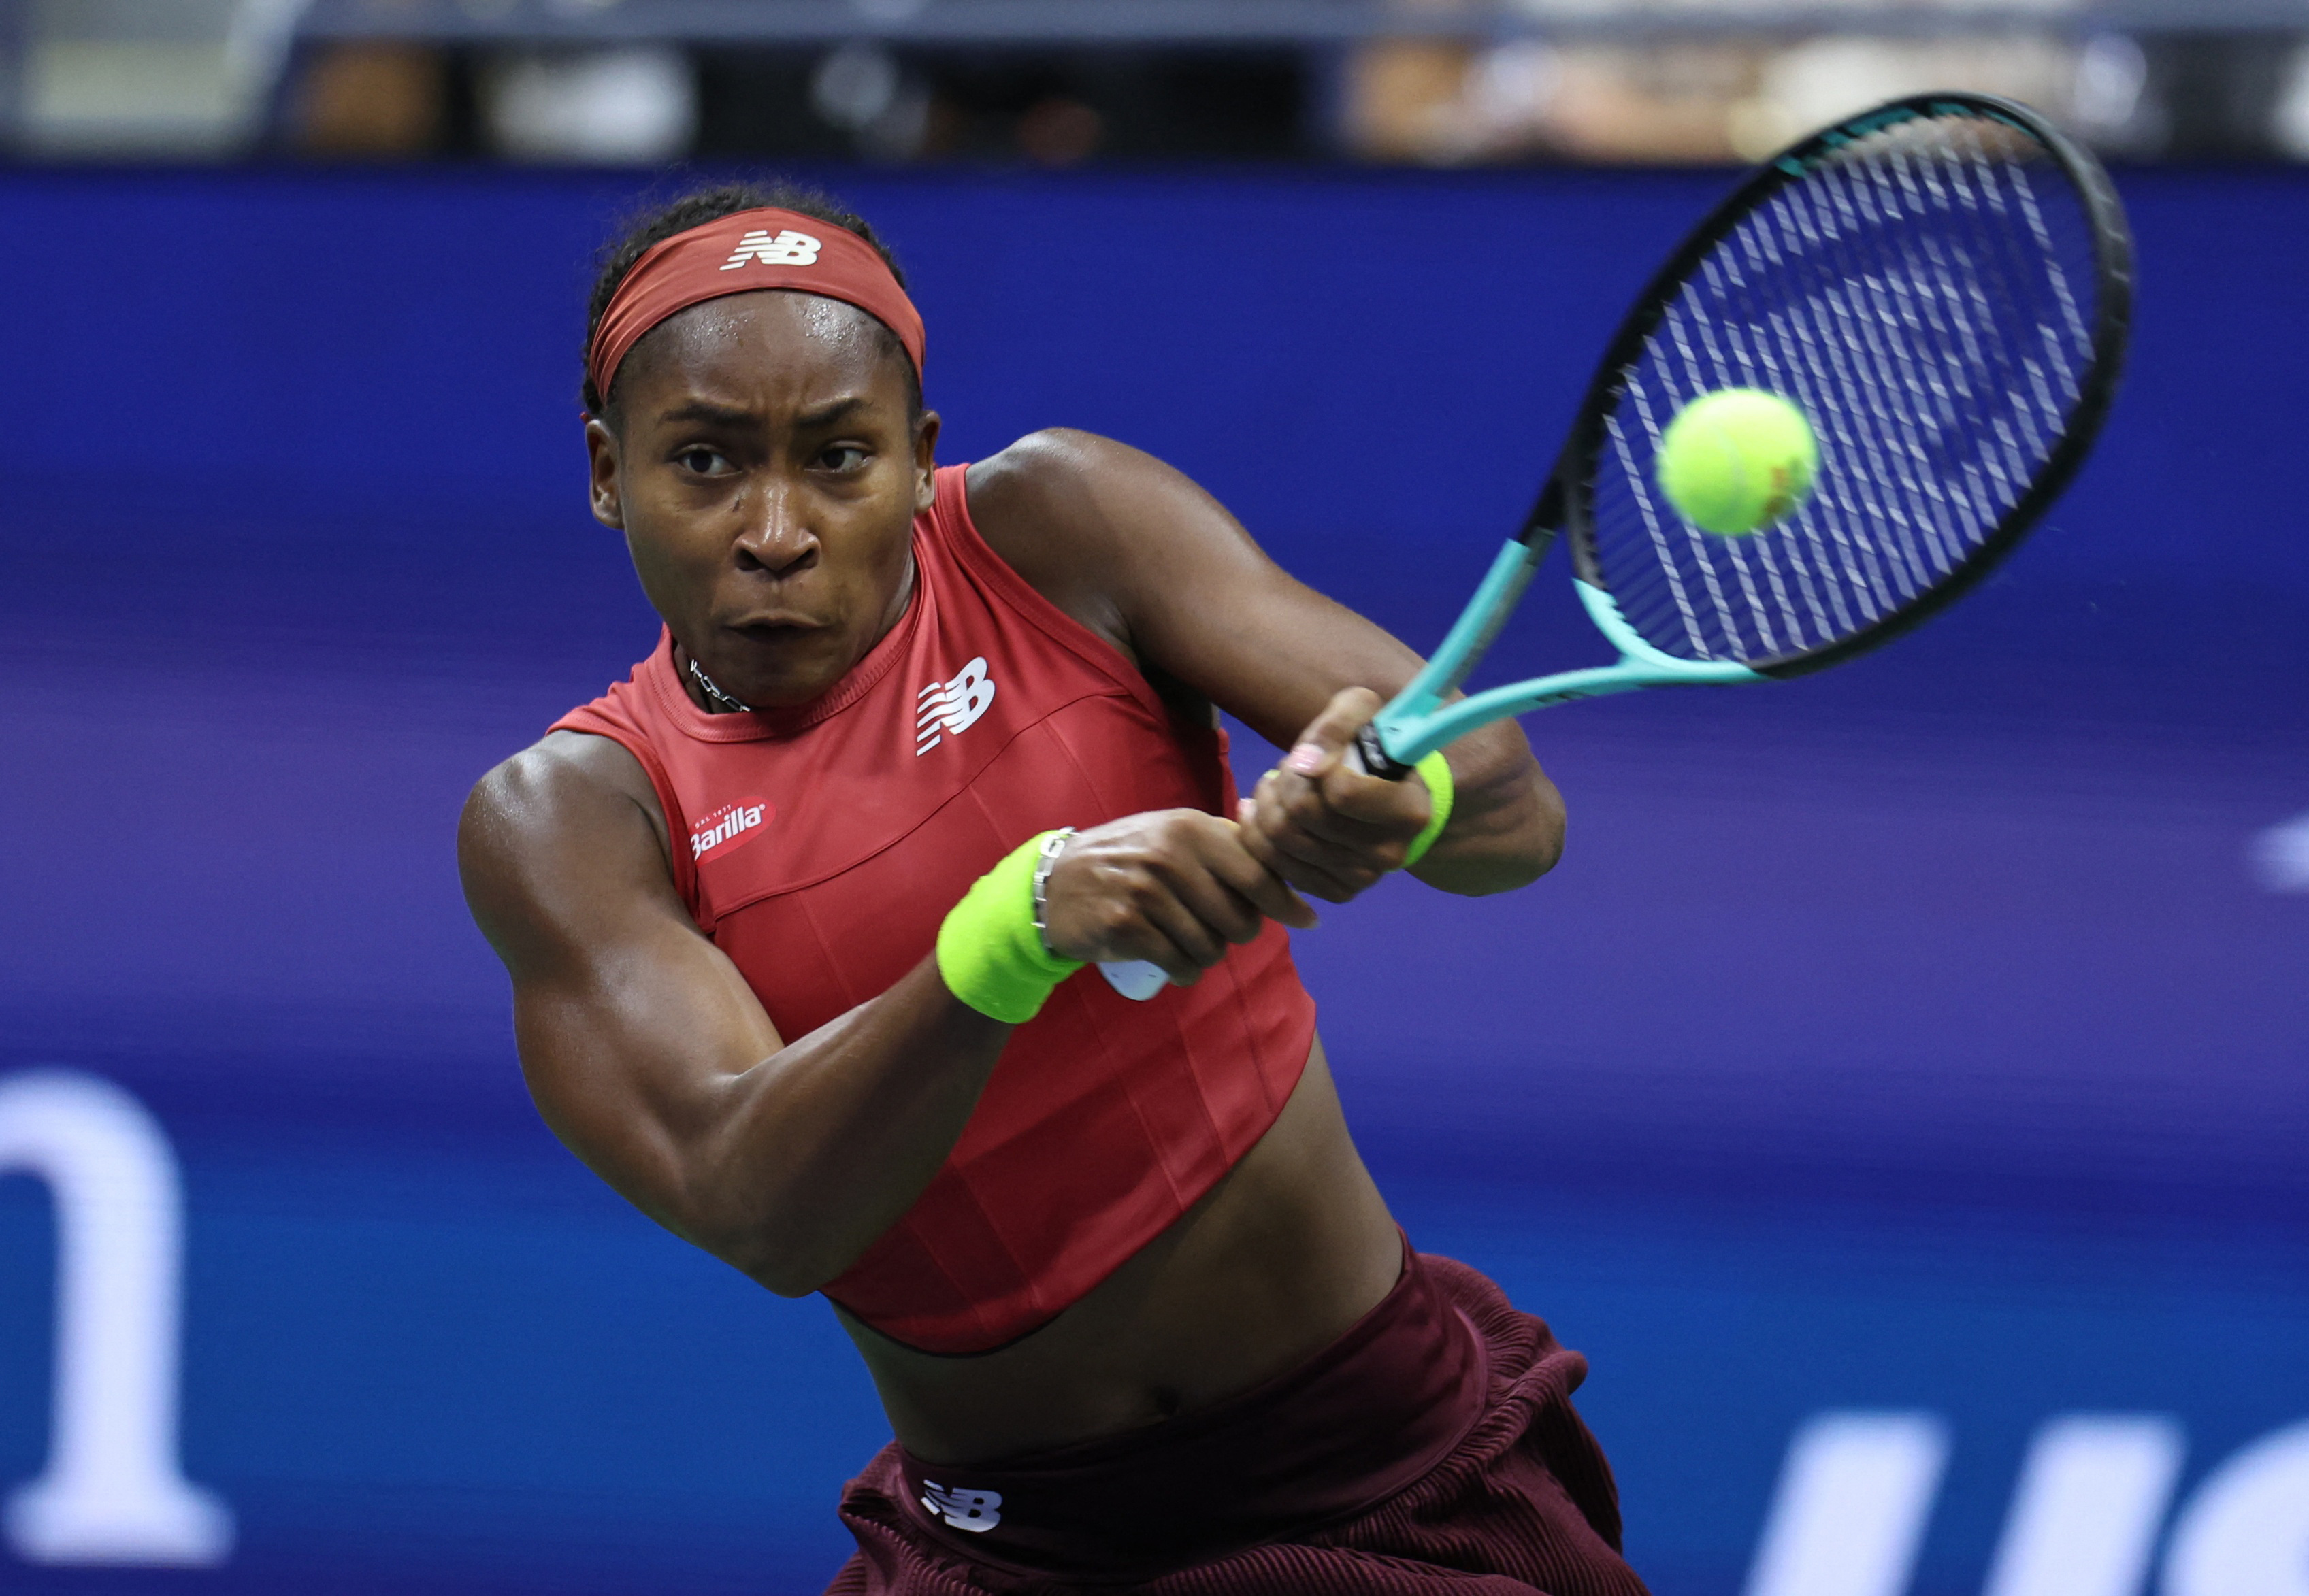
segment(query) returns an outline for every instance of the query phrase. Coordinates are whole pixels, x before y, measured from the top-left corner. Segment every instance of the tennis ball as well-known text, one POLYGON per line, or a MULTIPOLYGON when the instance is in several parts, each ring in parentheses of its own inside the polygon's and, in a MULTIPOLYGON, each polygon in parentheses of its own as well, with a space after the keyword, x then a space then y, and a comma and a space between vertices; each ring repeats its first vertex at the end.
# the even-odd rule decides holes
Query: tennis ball
POLYGON ((1681 515, 1707 532, 1730 536, 1751 534, 1783 518, 1801 505, 1810 494, 1818 465, 1817 440, 1803 410, 1787 399, 1757 389, 1726 389, 1708 393, 1689 403, 1674 417, 1662 438, 1656 464, 1660 488, 1681 515))

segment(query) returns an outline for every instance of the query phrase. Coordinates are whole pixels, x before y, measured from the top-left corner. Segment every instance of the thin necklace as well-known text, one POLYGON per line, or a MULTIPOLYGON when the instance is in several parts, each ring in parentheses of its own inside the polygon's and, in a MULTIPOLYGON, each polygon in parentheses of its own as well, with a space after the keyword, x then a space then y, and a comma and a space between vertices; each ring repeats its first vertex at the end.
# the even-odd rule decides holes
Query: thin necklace
POLYGON ((708 697, 729 711, 751 713, 751 707, 720 688, 702 669, 694 657, 688 661, 688 671, 708 697))

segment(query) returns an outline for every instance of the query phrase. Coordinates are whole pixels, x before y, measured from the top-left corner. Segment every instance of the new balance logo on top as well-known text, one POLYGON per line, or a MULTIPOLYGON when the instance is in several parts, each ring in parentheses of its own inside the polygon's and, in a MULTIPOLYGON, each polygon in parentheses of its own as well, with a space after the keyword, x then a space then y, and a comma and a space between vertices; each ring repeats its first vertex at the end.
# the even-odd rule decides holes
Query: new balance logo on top
POLYGON ((973 659, 952 680, 927 684, 918 693, 917 756, 938 746, 947 734, 960 734, 981 718, 996 696, 996 686, 990 679, 986 660, 982 657, 973 659))
POLYGON ((953 1528, 975 1533, 991 1530, 1000 1523, 999 1506, 1003 1499, 999 1492, 947 1488, 925 1479, 921 1500, 925 1509, 953 1528))
POLYGON ((820 239, 790 229, 773 235, 763 229, 745 234, 732 255, 720 270, 736 270, 753 260, 768 266, 814 264, 821 248, 820 239))
POLYGON ((750 796, 720 807, 695 823, 690 834, 693 859, 701 861, 716 851, 750 841, 774 814, 774 807, 763 798, 750 796))

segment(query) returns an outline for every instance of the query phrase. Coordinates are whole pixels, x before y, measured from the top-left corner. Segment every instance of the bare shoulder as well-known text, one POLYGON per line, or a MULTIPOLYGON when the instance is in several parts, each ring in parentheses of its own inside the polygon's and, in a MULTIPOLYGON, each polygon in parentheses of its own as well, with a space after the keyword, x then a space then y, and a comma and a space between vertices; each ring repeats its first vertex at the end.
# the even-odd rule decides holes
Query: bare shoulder
POLYGON ((1215 503, 1185 474, 1154 456, 1111 438, 1072 428, 1051 428, 1026 435, 1002 451, 969 467, 966 489, 973 514, 983 536, 1053 535, 1080 543, 1111 537, 1162 511, 1166 502, 1187 497, 1215 509, 1215 503))
POLYGON ((664 821, 646 773, 630 753, 608 738, 558 730, 498 764, 476 782, 461 815, 458 841, 459 864, 468 902, 481 928, 510 963, 531 935, 576 914, 620 880, 645 883, 654 874, 671 893, 664 821))
POLYGON ((655 829, 662 835, 662 818, 647 775, 633 755, 610 738, 557 730, 493 768, 476 783, 465 806, 460 827, 461 850, 480 850, 492 854, 518 854, 554 846, 591 830, 607 816, 629 817, 636 809, 656 819, 655 829))
POLYGON ((973 521, 990 548, 1047 598, 1127 651, 1131 651, 1129 620, 1145 591, 1189 580, 1197 568, 1217 571, 1243 562, 1263 563, 1239 523, 1190 478, 1154 456, 1111 438, 1075 429, 1051 428, 1029 435, 969 469, 966 491, 973 521))
POLYGON ((1059 514, 1087 505, 1102 482, 1150 467, 1166 470, 1152 456, 1111 438, 1075 428, 1053 427, 1032 433, 969 468, 966 487, 974 517, 983 513, 1001 519, 1059 514))

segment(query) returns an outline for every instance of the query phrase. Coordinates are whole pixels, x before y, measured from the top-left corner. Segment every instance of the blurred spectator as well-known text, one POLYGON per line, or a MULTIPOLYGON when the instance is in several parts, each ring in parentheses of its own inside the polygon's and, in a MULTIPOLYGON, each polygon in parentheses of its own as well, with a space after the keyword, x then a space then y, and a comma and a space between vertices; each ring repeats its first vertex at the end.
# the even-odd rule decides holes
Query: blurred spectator
POLYGON ((405 158, 430 154, 440 147, 447 132, 448 67, 441 51, 419 46, 390 43, 351 43, 318 50, 303 64, 289 109, 291 143, 300 150, 318 155, 364 158, 405 158))
POLYGON ((936 37, 918 33, 923 0, 853 0, 830 10, 636 0, 0 0, 0 134, 32 156, 228 158, 259 147, 270 115, 273 146, 337 157, 400 159, 443 156, 619 164, 701 159, 1020 161, 1353 159, 1443 165, 1523 160, 1722 163, 1750 160, 1841 115, 1899 93, 1941 87, 1985 90, 2037 103, 2107 152, 2134 159, 2309 159, 2309 9, 2296 31, 2267 31, 2268 0, 2210 0, 2165 15, 2188 30, 2129 34, 2088 25, 2103 0, 2016 0, 2015 11, 2043 10, 2044 26, 1935 35, 1950 0, 1391 0, 1408 25, 1467 30, 1349 43, 1287 30, 1310 10, 1237 0, 1224 35, 1198 36, 1164 0, 1100 0, 1043 10, 943 0, 936 37), (826 39, 811 29, 836 22, 887 33, 826 39), (1689 17, 1688 35, 1630 31, 1689 17), (1905 31, 1871 34, 1872 19, 1895 13, 1905 31), (711 33, 647 34, 650 19, 711 33), (1039 14, 1056 26, 1047 38, 1020 31, 1039 14))
POLYGON ((637 46, 576 53, 513 55, 491 63, 480 82, 483 116, 491 147, 497 153, 516 160, 651 165, 683 157, 690 149, 698 123, 696 77, 687 53, 669 46, 637 46))
POLYGON ((2284 140, 2289 72, 2300 40, 2290 34, 2231 32, 2173 36, 2150 42, 2148 91, 2160 99, 2170 119, 2164 148, 2155 152, 2180 160, 2235 160, 2293 153, 2284 140))
POLYGON ((2151 158, 2162 153, 2170 140, 2170 119, 2161 98, 2151 91, 2149 57, 2139 39, 2110 32, 2095 36, 2085 42, 2078 59, 2071 110, 2076 129, 2097 147, 2120 157, 2151 158))
POLYGON ((1103 120, 1094 109, 1077 99, 1053 95, 1036 103, 1019 117, 1016 132, 1019 151, 1036 164, 1054 167, 1077 164, 1091 158, 1097 151, 1104 134, 1103 120))
POLYGON ((1357 52, 1349 65, 1343 102, 1347 150, 1364 158, 1444 164, 1549 156, 1610 161, 1716 162, 1732 159, 1730 109, 1753 94, 1760 53, 1751 45, 1708 43, 1645 47, 1604 44, 1556 44, 1530 39, 1480 47, 1430 41, 1380 41, 1357 52))
POLYGON ((1810 131, 1892 99, 1941 89, 1963 89, 2019 99, 2064 120, 2072 119, 2081 47, 2075 43, 2043 35, 2018 34, 1909 39, 1833 37, 1810 39, 1768 54, 1754 98, 1733 108, 1733 146, 1744 160, 1763 159, 1810 131))
POLYGON ((1326 154, 1324 134, 1307 115, 1314 68, 1305 53, 1289 49, 902 49, 882 42, 857 41, 808 54, 796 50, 715 50, 700 55, 696 154, 703 158, 862 159, 877 161, 966 160, 1067 166, 1088 160, 1294 159, 1326 154))
POLYGON ((254 142, 296 5, 290 0, 26 0, 17 4, 0 4, 0 32, 21 36, 15 123, 18 140, 35 152, 76 156, 208 157, 236 152, 254 142))
POLYGON ((894 54, 885 46, 860 40, 828 52, 810 73, 809 105, 826 123, 848 134, 859 153, 878 160, 904 160, 922 154, 930 128, 930 96, 921 82, 910 78, 894 54))
POLYGON ((2296 160, 2309 160, 2309 45, 2296 44, 2286 53, 2281 90, 2272 119, 2274 137, 2281 151, 2296 160))
POLYGON ((1829 36, 1788 42, 1680 40, 1632 44, 1518 40, 1483 47, 1385 39, 1358 49, 1346 70, 1342 105, 1343 141, 1351 153, 1371 159, 1442 164, 1538 157, 1613 162, 1706 163, 1759 159, 1816 127, 1891 98, 1932 89, 1963 88, 2018 98, 2066 117, 2076 107, 2083 47, 2048 36, 2019 35, 1907 40, 1829 36))

